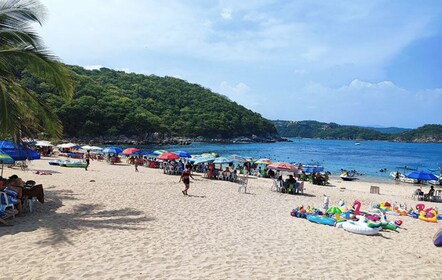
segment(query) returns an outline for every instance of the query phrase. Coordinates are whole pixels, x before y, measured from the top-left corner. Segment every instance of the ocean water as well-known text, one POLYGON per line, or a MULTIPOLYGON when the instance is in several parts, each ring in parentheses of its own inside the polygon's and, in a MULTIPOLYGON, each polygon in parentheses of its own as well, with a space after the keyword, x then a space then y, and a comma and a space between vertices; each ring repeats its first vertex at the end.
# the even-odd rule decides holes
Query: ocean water
POLYGON ((298 162, 305 163, 317 162, 324 166, 325 170, 330 172, 334 175, 339 175, 341 169, 353 169, 364 174, 361 178, 367 177, 371 180, 390 180, 389 173, 400 167, 406 166, 423 170, 433 170, 434 174, 439 174, 438 167, 442 167, 442 144, 422 143, 404 143, 377 141, 359 141, 360 145, 355 145, 355 141, 335 140, 307 139, 289 138, 294 142, 262 143, 238 144, 219 144, 195 142, 187 146, 172 145, 147 147, 151 149, 164 149, 170 151, 184 150, 192 154, 199 154, 207 152, 215 152, 222 156, 227 156, 235 154, 257 158, 269 158, 275 161, 298 162), (386 167, 387 172, 379 172, 386 167))

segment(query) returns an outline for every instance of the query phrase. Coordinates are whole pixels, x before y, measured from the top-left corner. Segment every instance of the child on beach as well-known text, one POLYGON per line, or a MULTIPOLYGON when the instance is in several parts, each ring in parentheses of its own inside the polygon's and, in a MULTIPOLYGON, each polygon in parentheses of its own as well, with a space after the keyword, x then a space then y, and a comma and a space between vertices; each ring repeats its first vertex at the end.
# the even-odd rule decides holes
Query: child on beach
POLYGON ((329 207, 329 198, 325 195, 327 194, 322 195, 324 196, 324 199, 322 208, 326 211, 329 207))

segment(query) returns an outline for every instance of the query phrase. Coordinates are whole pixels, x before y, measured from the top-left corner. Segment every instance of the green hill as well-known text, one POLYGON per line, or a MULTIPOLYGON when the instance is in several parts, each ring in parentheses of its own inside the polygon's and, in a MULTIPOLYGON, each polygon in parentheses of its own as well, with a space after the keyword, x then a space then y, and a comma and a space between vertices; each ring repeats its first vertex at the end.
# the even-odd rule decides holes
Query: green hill
POLYGON ((22 81, 28 87, 44 97, 56 111, 64 126, 64 137, 92 138, 102 136, 113 136, 124 135, 128 137, 137 137, 159 132, 159 133, 182 137, 198 137, 231 138, 243 136, 249 137, 253 135, 264 137, 273 137, 278 135, 273 124, 256 113, 232 101, 225 97, 199 85, 189 83, 183 80, 171 77, 148 76, 103 68, 90 71, 78 66, 66 66, 71 70, 75 85, 75 98, 69 102, 64 102, 54 94, 54 88, 48 84, 38 80, 25 71, 22 74, 22 81))
POLYGON ((289 121, 275 120, 277 121, 272 121, 281 137, 292 137, 311 138, 330 139, 353 140, 384 140, 410 142, 442 142, 442 125, 435 124, 433 125, 425 125, 419 128, 399 133, 383 133, 370 128, 364 128, 356 126, 349 126, 339 125, 335 123, 326 123, 314 121, 289 121))

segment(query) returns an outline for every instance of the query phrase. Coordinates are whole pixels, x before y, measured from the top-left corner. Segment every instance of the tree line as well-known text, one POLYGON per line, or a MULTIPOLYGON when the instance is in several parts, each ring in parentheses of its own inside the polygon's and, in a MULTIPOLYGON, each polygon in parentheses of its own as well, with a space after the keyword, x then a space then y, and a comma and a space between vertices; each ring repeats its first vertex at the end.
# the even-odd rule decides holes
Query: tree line
POLYGON ((392 141, 415 142, 442 142, 442 125, 434 124, 425 125, 416 129, 409 130, 398 133, 383 133, 374 129, 364 128, 356 126, 347 126, 334 123, 326 123, 315 121, 290 121, 277 120, 272 121, 281 137, 291 137, 312 138, 329 139, 352 140, 381 140, 392 141))

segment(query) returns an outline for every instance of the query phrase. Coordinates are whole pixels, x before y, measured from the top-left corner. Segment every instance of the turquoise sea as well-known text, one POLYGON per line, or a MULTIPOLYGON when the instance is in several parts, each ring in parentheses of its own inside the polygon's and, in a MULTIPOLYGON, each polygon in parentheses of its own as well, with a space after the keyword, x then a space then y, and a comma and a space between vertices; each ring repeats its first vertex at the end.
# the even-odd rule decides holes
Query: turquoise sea
POLYGON ((358 146, 355 141, 335 140, 305 139, 289 138, 294 142, 262 143, 236 144, 220 144, 196 142, 186 146, 165 146, 147 147, 151 149, 164 149, 170 151, 184 150, 192 154, 199 154, 207 152, 216 152, 221 156, 227 156, 235 154, 257 158, 269 158, 275 161, 300 162, 305 163, 317 162, 323 165, 326 171, 330 171, 334 175, 339 175, 341 168, 348 169, 354 169, 363 174, 370 180, 390 180, 389 173, 400 167, 406 166, 424 170, 432 170, 435 174, 439 174, 438 167, 442 167, 442 144, 422 143, 404 143, 377 141, 360 141, 358 146), (379 172, 386 167, 387 172, 379 172))

